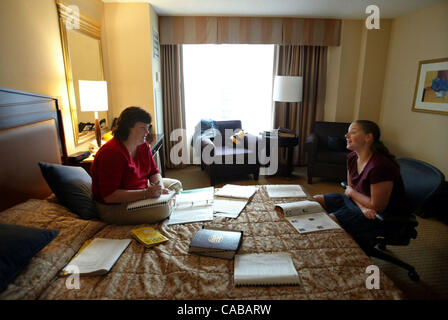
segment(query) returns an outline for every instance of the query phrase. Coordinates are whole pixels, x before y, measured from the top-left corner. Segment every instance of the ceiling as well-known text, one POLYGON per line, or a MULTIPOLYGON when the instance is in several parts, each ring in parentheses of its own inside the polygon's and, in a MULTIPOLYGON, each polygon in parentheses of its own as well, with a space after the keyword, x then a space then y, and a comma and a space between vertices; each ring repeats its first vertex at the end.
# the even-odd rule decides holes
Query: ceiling
POLYGON ((365 12, 368 5, 377 5, 380 10, 380 18, 394 18, 424 8, 429 7, 435 4, 447 0, 103 0, 104 3, 129 2, 127 3, 143 2, 150 3, 158 14, 162 16, 168 15, 177 16, 246 16, 311 17, 332 18, 355 19, 364 19, 371 14, 365 12))

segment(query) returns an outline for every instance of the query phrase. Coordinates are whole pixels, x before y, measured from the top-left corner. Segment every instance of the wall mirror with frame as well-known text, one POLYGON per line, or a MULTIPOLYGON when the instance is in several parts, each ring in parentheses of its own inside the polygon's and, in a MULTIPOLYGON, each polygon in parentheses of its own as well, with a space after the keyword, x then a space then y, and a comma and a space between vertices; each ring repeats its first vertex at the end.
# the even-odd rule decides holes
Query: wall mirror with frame
MULTIPOLYGON (((67 85, 75 146, 94 139, 95 135, 94 129, 95 117, 93 112, 87 112, 81 111, 79 93, 79 80, 104 80, 104 74, 101 44, 101 24, 93 19, 84 14, 75 6, 70 6, 58 0, 56 0, 58 11, 60 29, 67 85)), ((101 111, 99 115, 101 134, 103 134, 110 130, 109 126, 108 111, 101 111)))

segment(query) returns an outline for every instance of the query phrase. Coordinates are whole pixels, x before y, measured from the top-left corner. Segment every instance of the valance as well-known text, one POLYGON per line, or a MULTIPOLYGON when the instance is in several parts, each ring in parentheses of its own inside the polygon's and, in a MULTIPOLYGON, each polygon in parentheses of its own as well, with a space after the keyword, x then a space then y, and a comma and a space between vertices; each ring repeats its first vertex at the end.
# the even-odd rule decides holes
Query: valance
POLYGON ((189 16, 160 16, 159 21, 160 44, 253 44, 303 45, 326 46, 338 46, 340 42, 341 20, 333 19, 289 18, 259 17, 209 17, 201 16, 197 17, 189 16))

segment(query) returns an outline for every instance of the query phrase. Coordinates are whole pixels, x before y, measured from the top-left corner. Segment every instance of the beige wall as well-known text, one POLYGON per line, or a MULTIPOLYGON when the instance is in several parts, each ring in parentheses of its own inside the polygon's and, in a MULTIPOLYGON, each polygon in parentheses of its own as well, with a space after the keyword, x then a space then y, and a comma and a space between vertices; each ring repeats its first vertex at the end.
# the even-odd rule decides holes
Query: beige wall
POLYGON ((148 3, 104 3, 104 25, 105 39, 107 42, 107 52, 111 95, 110 106, 112 110, 113 117, 118 117, 121 112, 127 107, 132 105, 141 106, 154 116, 153 83, 151 42, 150 7, 148 3))
POLYGON ((380 125, 383 132, 383 140, 396 155, 410 157, 429 162, 437 167, 448 177, 448 115, 441 115, 415 112, 411 111, 413 100, 419 61, 448 57, 448 0, 432 7, 420 10, 393 20, 391 32, 385 80, 383 101, 380 119, 380 125))
POLYGON ((382 19, 380 30, 366 30, 364 20, 343 20, 341 31, 341 45, 337 47, 329 47, 327 74, 327 91, 324 117, 325 121, 349 122, 355 119, 369 119, 378 122, 380 114, 389 39, 391 20, 382 19))
POLYGON ((357 87, 357 83, 359 64, 363 21, 359 20, 343 20, 341 30, 341 43, 339 47, 329 47, 328 58, 327 85, 327 92, 324 116, 324 120, 329 121, 345 122, 352 121, 357 87))
MULTIPOLYGON (((0 53, 0 86, 4 87, 47 95, 59 98, 62 110, 64 128, 68 152, 71 153, 75 151, 66 83, 57 11, 55 0, 0 0, 0 42, 2 46, 0 53)), ((78 5, 81 10, 99 21, 102 19, 102 0, 66 0, 67 4, 78 5)))
POLYGON ((363 26, 362 31, 361 46, 358 73, 357 87, 355 97, 354 106, 353 119, 368 119, 377 122, 379 121, 383 93, 385 73, 390 32, 391 28, 391 20, 382 18, 379 31, 375 29, 369 30, 363 26))

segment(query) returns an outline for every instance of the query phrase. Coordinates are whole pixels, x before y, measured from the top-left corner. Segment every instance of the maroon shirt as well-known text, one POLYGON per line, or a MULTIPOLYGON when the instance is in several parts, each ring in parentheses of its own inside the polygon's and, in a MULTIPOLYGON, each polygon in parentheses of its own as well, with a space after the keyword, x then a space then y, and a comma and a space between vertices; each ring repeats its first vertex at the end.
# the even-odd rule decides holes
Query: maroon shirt
POLYGON ((134 190, 143 189, 147 187, 147 179, 153 175, 159 173, 158 169, 152 155, 151 149, 148 143, 144 143, 138 146, 135 159, 132 157, 124 144, 117 139, 113 138, 100 148, 96 154, 91 168, 92 182, 92 191, 96 200, 104 203, 104 198, 111 194, 117 189, 134 190))
POLYGON ((375 184, 380 182, 389 181, 393 181, 393 189, 387 206, 384 212, 394 215, 398 215, 405 212, 405 191, 399 168, 393 161, 381 153, 375 152, 370 159, 360 174, 358 174, 357 167, 357 155, 355 152, 351 152, 347 157, 347 166, 350 179, 354 189, 360 193, 369 197, 371 196, 370 189, 371 184, 375 184))

